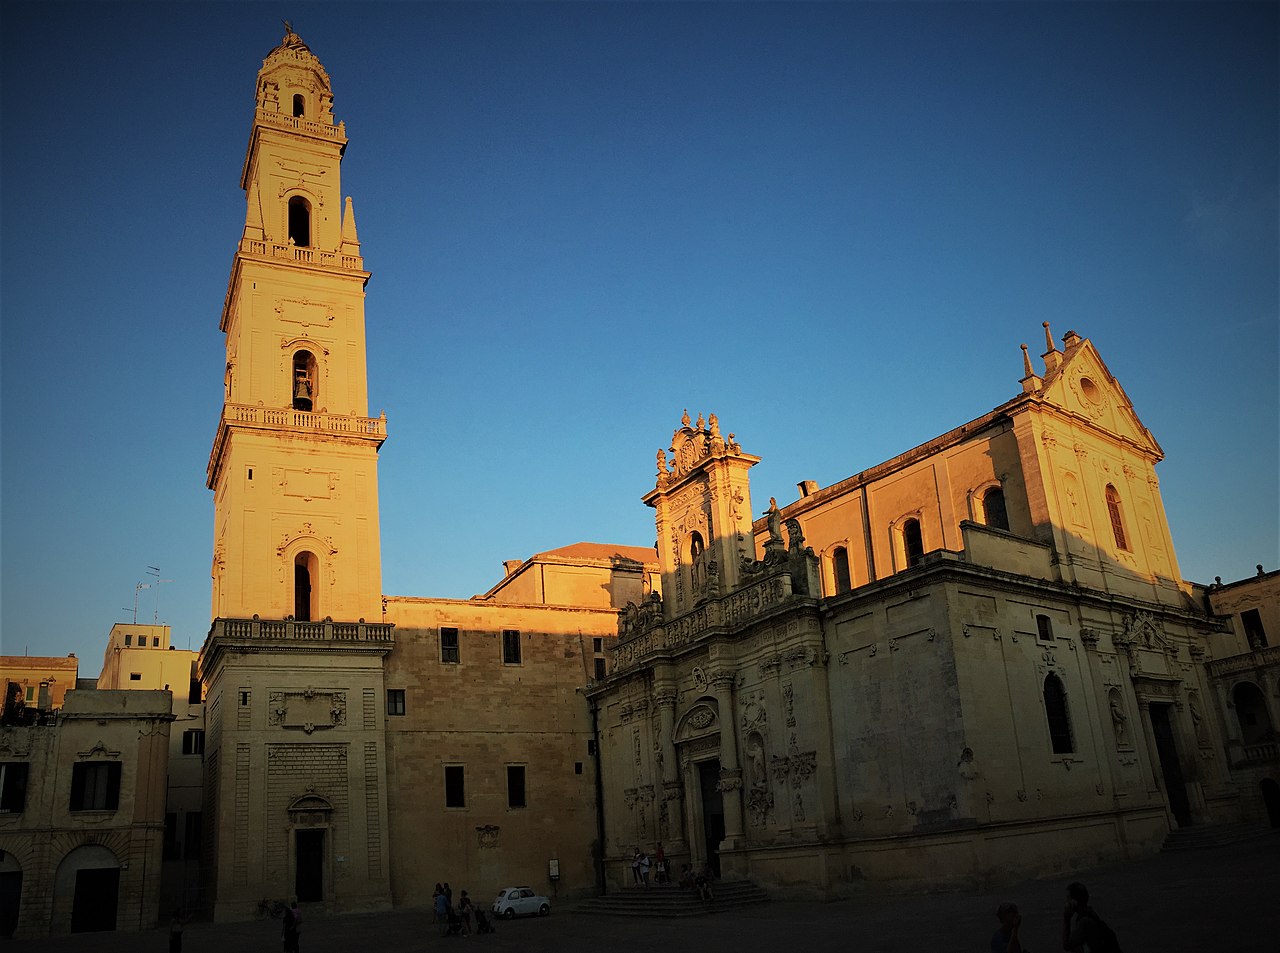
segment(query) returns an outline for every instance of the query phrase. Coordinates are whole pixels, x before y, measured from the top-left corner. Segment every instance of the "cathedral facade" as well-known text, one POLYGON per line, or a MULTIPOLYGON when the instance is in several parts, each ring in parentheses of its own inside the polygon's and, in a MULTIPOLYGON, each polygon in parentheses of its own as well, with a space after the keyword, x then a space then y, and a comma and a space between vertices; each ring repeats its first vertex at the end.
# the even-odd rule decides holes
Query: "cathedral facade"
POLYGON ((1244 812, 1207 663, 1240 648, 1194 587, 1181 581, 1154 470, 1163 453, 1091 342, 1073 332, 1047 343, 1038 372, 1024 349, 1021 385, 1007 403, 949 433, 827 488, 801 482, 798 500, 757 513, 750 496, 751 456, 715 417, 681 420, 643 501, 654 509, 657 549, 580 543, 512 562, 489 592, 466 601, 382 593, 376 464, 388 421, 368 416, 364 299, 367 280, 351 201, 339 188, 346 127, 334 120, 331 80, 309 47, 291 30, 263 62, 241 183, 247 210, 219 325, 226 338, 225 400, 206 474, 215 505, 211 630, 199 657, 205 709, 202 904, 221 920, 253 916, 262 898, 291 896, 338 911, 427 903, 436 880, 479 896, 515 882, 565 897, 623 885, 633 851, 663 845, 668 859, 754 880, 781 895, 844 896, 862 879, 975 879, 997 870, 1053 871, 1156 850, 1172 828, 1235 818, 1244 812))

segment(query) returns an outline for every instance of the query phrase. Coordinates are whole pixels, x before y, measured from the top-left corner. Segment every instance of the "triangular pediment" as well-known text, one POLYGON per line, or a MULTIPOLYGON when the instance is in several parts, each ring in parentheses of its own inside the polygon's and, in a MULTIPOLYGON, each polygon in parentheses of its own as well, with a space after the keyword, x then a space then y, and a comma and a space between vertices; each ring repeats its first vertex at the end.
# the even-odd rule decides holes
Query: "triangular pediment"
POLYGON ((1148 429, 1143 425, 1123 388, 1111 373, 1089 339, 1076 339, 1066 350, 1058 367, 1046 377, 1041 393, 1042 399, 1087 420, 1162 459, 1163 451, 1148 429))

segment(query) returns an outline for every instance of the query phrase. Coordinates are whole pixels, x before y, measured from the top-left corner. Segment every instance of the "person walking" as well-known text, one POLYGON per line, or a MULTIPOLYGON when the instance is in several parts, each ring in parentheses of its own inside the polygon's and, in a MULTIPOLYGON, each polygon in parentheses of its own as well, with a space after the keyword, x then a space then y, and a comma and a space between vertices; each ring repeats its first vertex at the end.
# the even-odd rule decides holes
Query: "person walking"
POLYGON ((1021 916, 1016 905, 1010 902, 1004 902, 998 906, 996 913, 1000 926, 991 939, 991 953, 1025 953, 1021 944, 1020 937, 1021 916))
POLYGON ((1063 925, 1063 949, 1072 953, 1122 953, 1114 932, 1101 918, 1090 904, 1088 891, 1083 883, 1075 882, 1067 887, 1067 902, 1064 910, 1063 925))

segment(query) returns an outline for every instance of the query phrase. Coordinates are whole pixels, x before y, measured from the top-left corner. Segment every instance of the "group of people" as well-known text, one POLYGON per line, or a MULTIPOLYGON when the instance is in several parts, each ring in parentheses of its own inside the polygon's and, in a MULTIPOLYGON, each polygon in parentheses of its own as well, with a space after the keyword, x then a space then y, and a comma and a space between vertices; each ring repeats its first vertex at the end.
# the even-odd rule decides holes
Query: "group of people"
MULTIPOLYGON (((635 849, 631 865, 634 886, 649 887, 651 871, 655 882, 660 885, 671 884, 668 862, 662 844, 658 842, 653 858, 639 847, 635 849)), ((691 864, 687 863, 683 865, 679 881, 679 887, 696 889, 700 899, 707 901, 713 900, 712 883, 714 876, 709 866, 705 864, 696 871, 691 864)))
MULTIPOLYGON (((1063 914, 1062 937, 1063 950, 1069 953, 1122 953, 1115 932, 1101 918, 1089 903, 1089 892, 1083 883, 1075 882, 1067 887, 1067 900, 1063 914)), ((1027 953, 1022 944, 1020 933, 1022 917, 1015 903, 1007 902, 999 905, 996 914, 1000 924, 991 941, 991 953, 1027 953)))
POLYGON ((436 883, 433 894, 433 921, 440 925, 443 936, 455 935, 466 936, 472 933, 492 933, 494 930, 482 908, 474 904, 466 890, 461 890, 456 907, 453 901, 453 893, 448 883, 436 883))

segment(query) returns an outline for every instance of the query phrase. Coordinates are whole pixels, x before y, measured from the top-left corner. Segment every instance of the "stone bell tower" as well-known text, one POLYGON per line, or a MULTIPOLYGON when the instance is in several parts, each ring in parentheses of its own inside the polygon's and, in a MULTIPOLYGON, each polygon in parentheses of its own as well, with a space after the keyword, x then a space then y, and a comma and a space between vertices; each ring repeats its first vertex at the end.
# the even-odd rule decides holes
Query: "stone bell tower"
POLYGON ((642 499, 656 510, 657 539, 666 616, 671 619, 701 603, 732 591, 740 585, 744 562, 755 559, 748 471, 761 458, 743 453, 733 434, 723 437, 715 413, 705 422, 700 414, 692 426, 686 409, 680 427, 674 432, 670 449, 675 459, 670 465, 663 450, 657 452, 657 486, 642 499))
POLYGON ((364 302, 366 280, 350 198, 341 203, 340 164, 347 141, 344 126, 333 122, 330 77, 302 39, 286 25, 286 37, 267 56, 257 77, 255 111, 240 183, 248 198, 245 225, 235 254, 220 323, 227 340, 224 405, 208 466, 207 484, 215 493, 212 626, 199 658, 205 706, 203 901, 218 921, 252 917, 260 898, 290 896, 337 911, 389 906, 390 880, 383 663, 394 644, 392 626, 382 621, 376 454, 386 437, 385 418, 368 418, 364 302))
POLYGON ((223 411, 208 466, 206 483, 215 493, 212 617, 375 620, 381 617, 381 587, 376 453, 386 437, 385 418, 368 418, 364 298, 368 277, 360 252, 351 199, 341 200, 340 165, 347 142, 344 124, 333 122, 330 76, 299 36, 291 31, 267 57, 257 77, 255 114, 239 183, 248 197, 245 224, 233 264, 220 322, 226 345, 223 411))

